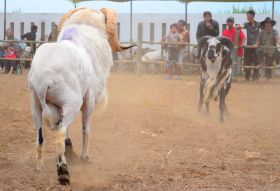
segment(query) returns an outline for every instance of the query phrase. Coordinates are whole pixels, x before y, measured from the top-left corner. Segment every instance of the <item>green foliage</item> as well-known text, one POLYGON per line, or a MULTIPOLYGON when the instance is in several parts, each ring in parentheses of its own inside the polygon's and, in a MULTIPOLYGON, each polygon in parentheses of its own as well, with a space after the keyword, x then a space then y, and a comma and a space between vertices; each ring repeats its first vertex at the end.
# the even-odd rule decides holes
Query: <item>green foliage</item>
POLYGON ((257 10, 252 6, 245 6, 241 8, 241 7, 233 5, 231 13, 236 14, 244 14, 249 10, 253 10, 258 14, 270 14, 271 12, 272 11, 265 6, 262 8, 257 10))

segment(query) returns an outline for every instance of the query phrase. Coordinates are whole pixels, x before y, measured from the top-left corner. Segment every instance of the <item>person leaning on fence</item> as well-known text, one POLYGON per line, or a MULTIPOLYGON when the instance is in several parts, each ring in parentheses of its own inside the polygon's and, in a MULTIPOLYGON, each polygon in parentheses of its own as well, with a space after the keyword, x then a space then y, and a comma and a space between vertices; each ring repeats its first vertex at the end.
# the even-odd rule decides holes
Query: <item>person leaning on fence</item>
POLYGON ((15 59, 20 56, 21 50, 19 43, 14 41, 17 41, 14 37, 13 31, 11 29, 7 29, 6 32, 8 42, 7 43, 5 46, 5 58, 9 60, 4 61, 6 62, 5 63, 3 70, 3 73, 10 73, 10 74, 16 71, 16 68, 18 64, 18 61, 14 60, 15 59))
MULTIPOLYGON (((166 79, 169 80, 173 78, 173 69, 175 66, 177 62, 178 56, 178 45, 174 44, 168 44, 167 47, 167 57, 166 70, 167 74, 166 79)), ((171 43, 176 43, 180 41, 180 39, 179 35, 177 31, 177 23, 170 25, 170 31, 167 35, 163 40, 163 41, 171 43)))
MULTIPOLYGON (((246 46, 249 46, 245 48, 244 62, 244 66, 253 66, 258 67, 259 65, 256 52, 256 48, 250 46, 254 46, 256 43, 257 37, 261 29, 261 26, 259 22, 255 21, 255 13, 253 10, 249 10, 247 13, 247 18, 248 22, 244 23, 243 26, 239 26, 240 29, 246 29, 247 33, 247 42, 246 46)), ((244 69, 245 73, 245 78, 248 82, 250 80, 251 76, 251 70, 250 68, 246 68, 244 69)), ((258 80, 259 74, 259 68, 255 68, 253 71, 252 81, 257 80, 258 80)))
MULTIPOLYGON (((31 32, 29 32, 25 34, 24 33, 21 37, 22 40, 31 41, 36 41, 37 26, 33 24, 32 26, 31 24, 31 32)), ((32 53, 35 54, 36 50, 36 44, 35 42, 31 43, 30 42, 26 43, 26 45, 31 47, 32 53)))
POLYGON ((57 41, 58 33, 58 27, 55 23, 52 28, 52 31, 49 35, 48 40, 49 42, 53 42, 57 41))
MULTIPOLYGON (((175 66, 175 78, 177 79, 181 79, 182 77, 182 73, 185 56, 186 50, 186 46, 182 45, 178 45, 178 54, 177 63, 175 66)), ((177 32, 179 36, 180 42, 180 43, 189 44, 190 42, 190 36, 189 32, 186 27, 188 27, 185 25, 187 25, 185 21, 183 20, 179 20, 177 23, 177 32)))
POLYGON ((219 35, 219 26, 218 22, 213 19, 212 18, 212 13, 208 11, 205 11, 203 14, 203 16, 204 20, 199 23, 197 29, 196 37, 197 41, 198 42, 200 38, 204 37, 202 36, 207 36, 207 35, 215 37, 219 35))
MULTIPOLYGON (((245 35, 242 30, 238 29, 237 30, 234 26, 234 19, 233 17, 229 17, 228 19, 227 17, 227 29, 224 30, 223 35, 223 36, 227 37, 231 39, 233 43, 234 44, 236 40, 236 33, 239 33, 239 39, 238 46, 244 46, 246 40, 245 35)), ((240 72, 241 60, 244 55, 244 49, 241 47, 238 48, 238 52, 237 54, 238 58, 233 63, 233 70, 232 74, 233 80, 236 80, 238 75, 240 74, 240 72)), ((234 56, 233 53, 232 56, 234 56)))
MULTIPOLYGON (((280 41, 278 31, 272 28, 276 23, 277 22, 273 20, 269 17, 268 17, 263 21, 261 23, 261 27, 265 29, 261 32, 260 32, 257 38, 256 47, 257 47, 256 54, 257 52, 258 62, 259 62, 261 66, 270 67, 272 67, 274 59, 276 54, 277 44, 280 45, 280 41)), ((266 68, 265 71, 265 78, 268 79, 272 77, 271 68, 266 68)))
POLYGON ((5 66, 5 61, 1 59, 2 58, 5 58, 5 50, 7 46, 7 43, 5 42, 0 42, 0 57, 1 61, 0 59, 0 72, 1 72, 5 71, 3 70, 5 66))

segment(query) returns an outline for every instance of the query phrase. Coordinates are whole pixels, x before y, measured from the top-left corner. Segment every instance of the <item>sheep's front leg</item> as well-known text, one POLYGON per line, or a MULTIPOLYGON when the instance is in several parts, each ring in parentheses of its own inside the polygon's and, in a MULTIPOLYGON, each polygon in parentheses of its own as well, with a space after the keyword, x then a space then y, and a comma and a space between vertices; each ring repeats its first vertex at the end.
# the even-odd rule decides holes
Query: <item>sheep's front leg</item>
POLYGON ((198 107, 198 112, 200 112, 203 104, 204 90, 205 83, 203 79, 202 79, 200 83, 200 90, 199 88, 200 92, 199 91, 200 94, 198 107))
POLYGON ((219 105, 220 113, 220 122, 223 123, 224 121, 224 117, 225 103, 226 91, 223 87, 220 92, 220 101, 219 105))
POLYGON ((82 127, 83 143, 82 154, 81 158, 86 162, 91 162, 91 160, 88 154, 89 140, 90 122, 90 117, 94 108, 95 104, 95 101, 94 96, 93 96, 88 93, 87 94, 84 100, 84 102, 82 108, 82 127))
POLYGON ((208 116, 210 112, 209 111, 209 102, 208 102, 205 104, 206 108, 206 113, 208 116))
POLYGON ((33 119, 35 123, 37 136, 36 145, 36 150, 37 154, 36 159, 36 168, 39 172, 43 167, 43 154, 44 148, 43 143, 42 124, 42 108, 38 98, 34 90, 32 90, 32 101, 31 99, 32 105, 32 113, 33 119))

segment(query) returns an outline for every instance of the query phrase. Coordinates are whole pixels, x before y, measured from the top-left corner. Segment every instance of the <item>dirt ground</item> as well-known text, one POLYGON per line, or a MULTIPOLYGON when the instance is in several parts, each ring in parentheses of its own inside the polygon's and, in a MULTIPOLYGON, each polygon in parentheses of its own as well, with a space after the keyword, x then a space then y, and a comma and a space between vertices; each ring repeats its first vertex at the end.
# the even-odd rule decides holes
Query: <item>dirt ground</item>
POLYGON ((81 132, 80 115, 70 128, 75 151, 67 158, 71 179, 71 186, 63 187, 58 185, 56 173, 56 153, 54 132, 47 129, 43 129, 45 141, 45 166, 42 172, 35 172, 35 131, 30 110, 30 96, 27 83, 27 73, 23 75, 14 75, 0 74, 0 191, 18 190, 23 191, 51 190, 96 191, 117 191, 121 190, 134 191, 224 190, 280 190, 280 124, 279 119, 280 107, 280 80, 253 82, 245 82, 241 80, 233 85, 226 102, 230 113, 226 116, 224 124, 220 124, 218 119, 218 103, 212 102, 210 106, 210 117, 203 113, 197 113, 199 76, 185 76, 183 80, 165 81, 162 75, 137 75, 125 73, 112 73, 108 84, 109 94, 109 101, 107 111, 103 113, 96 113, 92 125, 90 144, 91 164, 83 164, 79 159, 81 151, 81 132))

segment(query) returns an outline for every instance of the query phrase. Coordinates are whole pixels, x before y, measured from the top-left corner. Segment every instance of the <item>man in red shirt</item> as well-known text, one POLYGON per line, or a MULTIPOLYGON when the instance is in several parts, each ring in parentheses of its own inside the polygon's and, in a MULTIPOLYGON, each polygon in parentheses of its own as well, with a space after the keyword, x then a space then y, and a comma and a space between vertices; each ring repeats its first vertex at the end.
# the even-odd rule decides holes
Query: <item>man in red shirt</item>
MULTIPOLYGON (((227 37, 231 39, 233 43, 235 43, 236 33, 237 32, 239 32, 239 40, 238 45, 240 46, 244 46, 245 44, 246 38, 242 30, 240 29, 236 29, 234 26, 234 19, 233 17, 229 17, 227 20, 227 29, 224 30, 223 35, 223 36, 227 37)), ((233 68, 233 80, 236 80, 237 77, 240 73, 241 59, 244 55, 244 49, 242 48, 238 48, 238 57, 237 62, 232 62, 234 63, 233 68)))

